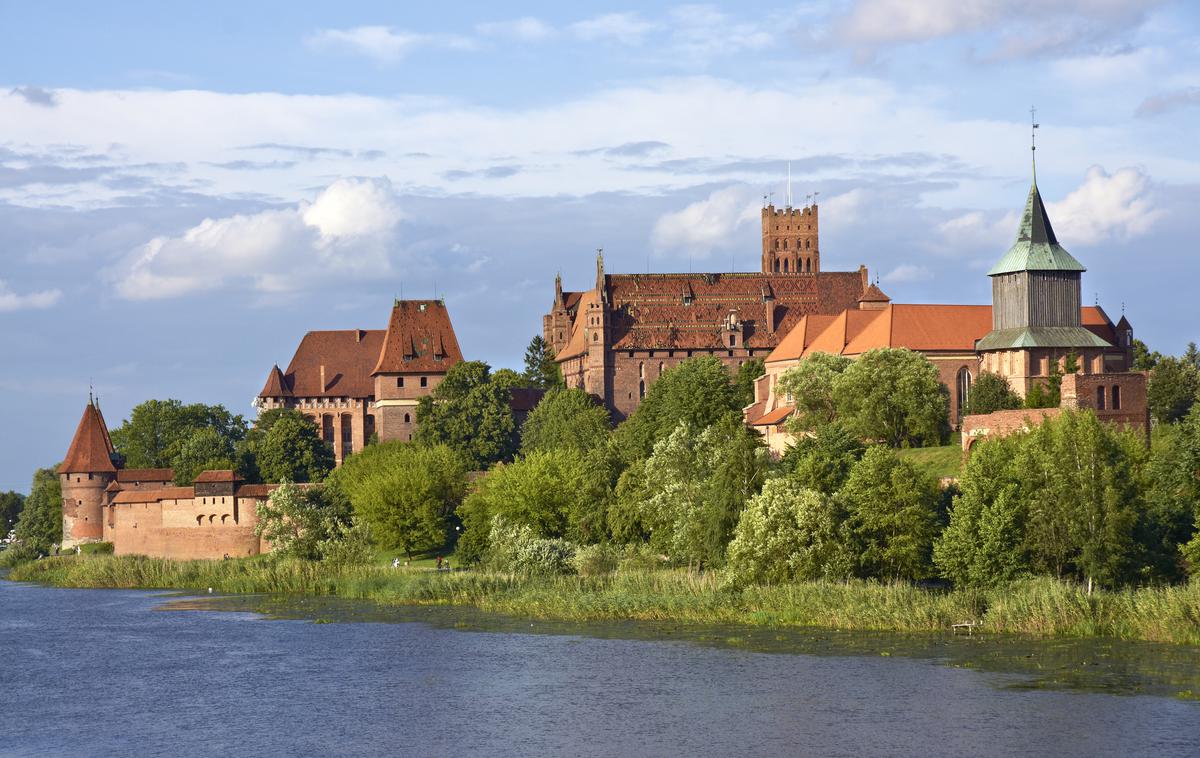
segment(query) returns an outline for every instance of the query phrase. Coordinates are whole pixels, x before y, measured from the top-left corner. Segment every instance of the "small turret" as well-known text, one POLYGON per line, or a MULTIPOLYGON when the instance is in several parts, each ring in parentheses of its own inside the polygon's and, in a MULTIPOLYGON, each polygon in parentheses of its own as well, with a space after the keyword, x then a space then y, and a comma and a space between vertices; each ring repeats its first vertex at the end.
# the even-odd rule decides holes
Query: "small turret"
POLYGON ((70 548, 83 543, 103 540, 103 521, 102 514, 106 487, 116 479, 120 461, 111 442, 103 417, 95 400, 89 399, 66 456, 58 469, 62 491, 63 547, 70 548))

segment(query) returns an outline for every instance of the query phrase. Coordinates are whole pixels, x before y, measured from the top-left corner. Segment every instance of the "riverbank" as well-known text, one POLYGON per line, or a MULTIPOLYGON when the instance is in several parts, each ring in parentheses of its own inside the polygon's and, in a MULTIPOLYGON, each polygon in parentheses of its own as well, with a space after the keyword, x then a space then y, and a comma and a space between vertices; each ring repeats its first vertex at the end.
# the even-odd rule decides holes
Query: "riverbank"
POLYGON ((1075 585, 1043 578, 989 591, 937 591, 899 583, 851 582, 812 582, 736 590, 723 587, 716 575, 691 576, 684 572, 662 571, 595 576, 529 577, 469 571, 449 573, 370 566, 338 568, 318 563, 261 559, 225 561, 175 561, 135 557, 91 556, 46 559, 16 566, 7 578, 62 587, 195 590, 216 592, 327 595, 386 604, 436 604, 472 606, 484 611, 531 618, 571 621, 634 620, 913 632, 948 632, 953 624, 979 620, 985 632, 1070 637, 1106 636, 1115 638, 1200 645, 1200 582, 1175 587, 1088 593, 1075 585))

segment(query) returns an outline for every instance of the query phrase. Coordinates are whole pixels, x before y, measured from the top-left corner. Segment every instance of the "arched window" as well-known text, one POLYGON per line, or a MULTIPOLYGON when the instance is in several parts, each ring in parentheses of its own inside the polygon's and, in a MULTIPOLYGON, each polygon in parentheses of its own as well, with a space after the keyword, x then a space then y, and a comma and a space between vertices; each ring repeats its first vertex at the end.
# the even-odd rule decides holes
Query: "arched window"
POLYGON ((783 272, 786 273, 789 271, 789 262, 785 259, 783 262, 783 272))
POLYGON ((639 398, 641 399, 645 397, 645 381, 639 381, 639 398))
POLYGON ((1105 386, 1101 385, 1096 388, 1096 408, 1099 410, 1104 410, 1106 406, 1105 386))
POLYGON ((664 371, 664 367, 665 367, 663 362, 660 362, 658 366, 658 377, 662 375, 664 371))
POLYGON ((405 413, 403 419, 404 419, 404 423, 410 423, 411 418, 409 413, 405 413))
POLYGON ((203 520, 204 516, 202 515, 197 515, 196 518, 197 524, 198 526, 202 525, 203 520))
POLYGON ((736 345, 736 336, 731 334, 730 336, 729 334, 729 346, 731 347, 735 347, 736 345))
POLYGON ((777 240, 775 240, 775 250, 779 250, 780 248, 780 242, 777 238, 777 240))
POLYGON ((644 378, 645 375, 644 368, 645 365, 644 362, 639 362, 639 378, 644 378))
POLYGON ((786 240, 783 240, 783 250, 787 250, 789 246, 788 244, 788 240, 784 239, 786 240))
POLYGON ((967 367, 963 367, 958 370, 956 381, 956 390, 958 415, 959 421, 964 414, 969 398, 972 381, 971 373, 967 367))
POLYGON ((780 271, 780 265, 781 265, 779 260, 775 260, 774 263, 774 272, 779 273, 780 271))
POLYGON ((806 240, 805 247, 805 249, 811 249, 811 240, 806 240))
POLYGON ((1113 385, 1111 392, 1111 406, 1113 410, 1120 410, 1121 406, 1120 385, 1113 385))

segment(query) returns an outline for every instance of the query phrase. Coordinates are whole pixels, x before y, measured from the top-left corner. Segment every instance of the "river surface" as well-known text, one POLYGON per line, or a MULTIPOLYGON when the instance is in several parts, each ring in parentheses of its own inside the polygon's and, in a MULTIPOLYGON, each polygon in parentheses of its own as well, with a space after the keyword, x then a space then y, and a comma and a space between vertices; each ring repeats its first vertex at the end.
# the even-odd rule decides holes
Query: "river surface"
POLYGON ((141 591, 55 589, 0 581, 0 756, 362 755, 615 756, 1199 756, 1200 736, 1200 649, 1110 641, 1039 641, 1014 638, 919 636, 634 624, 553 624, 490 617, 460 608, 383 608, 328 599, 286 600, 257 597, 187 599, 141 591))

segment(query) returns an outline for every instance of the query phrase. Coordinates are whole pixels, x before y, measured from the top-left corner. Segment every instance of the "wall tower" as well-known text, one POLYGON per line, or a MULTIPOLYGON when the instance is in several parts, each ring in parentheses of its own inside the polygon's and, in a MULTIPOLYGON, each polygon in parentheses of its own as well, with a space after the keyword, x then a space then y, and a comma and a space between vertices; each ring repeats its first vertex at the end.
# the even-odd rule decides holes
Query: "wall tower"
POLYGON ((786 207, 777 209, 772 203, 762 209, 762 273, 816 273, 820 272, 818 208, 815 203, 801 208, 786 207))
POLYGON ((63 548, 70 548, 83 543, 102 541, 103 537, 102 507, 106 489, 116 478, 120 460, 113 447, 103 417, 95 400, 90 397, 65 458, 58 470, 62 491, 63 548))

